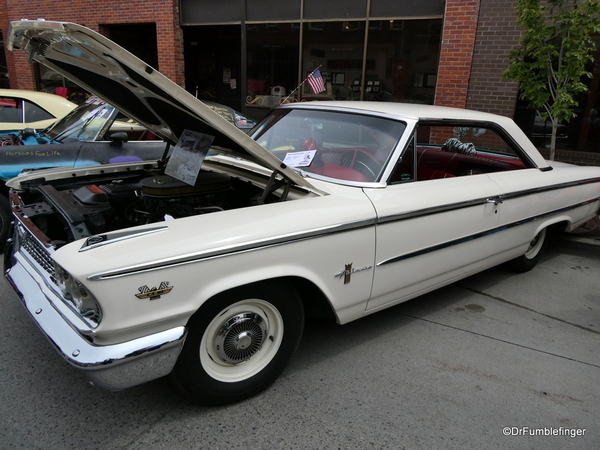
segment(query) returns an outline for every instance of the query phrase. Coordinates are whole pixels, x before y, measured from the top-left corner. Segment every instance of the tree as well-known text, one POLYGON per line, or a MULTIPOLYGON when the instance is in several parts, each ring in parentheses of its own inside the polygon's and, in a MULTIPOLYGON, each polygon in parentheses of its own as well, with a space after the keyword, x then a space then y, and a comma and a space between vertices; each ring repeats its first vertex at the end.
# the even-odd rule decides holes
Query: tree
POLYGON ((518 24, 526 30, 520 40, 520 47, 509 52, 510 64, 504 74, 505 78, 519 82, 520 97, 530 103, 532 107, 541 110, 542 117, 552 123, 552 131, 550 159, 554 159, 556 143, 556 134, 559 122, 568 121, 576 115, 572 108, 577 105, 577 95, 587 91, 587 86, 581 81, 586 77, 592 77, 585 67, 593 60, 593 52, 595 45, 592 39, 592 34, 600 32, 600 5, 597 0, 516 0, 518 24))

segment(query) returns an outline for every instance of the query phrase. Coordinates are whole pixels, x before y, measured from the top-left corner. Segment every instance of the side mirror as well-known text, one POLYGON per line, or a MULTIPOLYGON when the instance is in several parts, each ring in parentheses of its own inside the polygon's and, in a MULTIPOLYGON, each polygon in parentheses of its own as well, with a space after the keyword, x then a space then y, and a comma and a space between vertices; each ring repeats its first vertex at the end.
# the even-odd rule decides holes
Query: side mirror
POLYGON ((29 137, 35 137, 36 133, 36 130, 33 128, 26 128, 21 131, 21 137, 25 139, 29 137))
POLYGON ((110 135, 111 143, 110 145, 116 147, 121 147, 124 142, 128 142, 128 136, 126 132, 117 132, 110 135))

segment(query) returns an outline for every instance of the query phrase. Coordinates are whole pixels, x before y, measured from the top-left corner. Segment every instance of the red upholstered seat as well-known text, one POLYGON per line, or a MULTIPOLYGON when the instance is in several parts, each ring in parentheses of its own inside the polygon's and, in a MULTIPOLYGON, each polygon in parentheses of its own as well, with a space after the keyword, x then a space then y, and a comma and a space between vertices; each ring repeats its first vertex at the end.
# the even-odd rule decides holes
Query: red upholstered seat
POLYGON ((342 166, 326 163, 325 163, 320 166, 311 166, 308 171, 325 176, 329 177, 343 180, 360 182, 364 182, 368 181, 366 177, 360 172, 354 169, 349 168, 342 166))

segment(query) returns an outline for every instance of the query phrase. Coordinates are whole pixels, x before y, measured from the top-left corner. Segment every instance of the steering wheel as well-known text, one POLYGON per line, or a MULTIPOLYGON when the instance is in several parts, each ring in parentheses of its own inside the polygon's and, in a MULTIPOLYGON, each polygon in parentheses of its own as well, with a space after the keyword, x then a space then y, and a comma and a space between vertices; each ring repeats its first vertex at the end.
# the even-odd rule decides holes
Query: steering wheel
POLYGON ((353 149, 344 153, 341 160, 342 165, 359 171, 369 179, 369 181, 375 181, 377 174, 381 171, 382 165, 373 155, 366 151, 361 149, 353 149))

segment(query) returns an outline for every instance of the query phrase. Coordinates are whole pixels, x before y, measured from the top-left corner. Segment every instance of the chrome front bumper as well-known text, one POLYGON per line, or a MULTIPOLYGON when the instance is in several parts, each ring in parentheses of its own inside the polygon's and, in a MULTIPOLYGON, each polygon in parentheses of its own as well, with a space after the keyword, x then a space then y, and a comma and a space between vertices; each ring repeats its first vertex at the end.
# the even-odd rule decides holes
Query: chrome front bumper
POLYGON ((169 374, 173 368, 182 348, 186 334, 186 328, 181 326, 119 344, 102 346, 95 345, 78 332, 67 322, 54 305, 62 300, 46 285, 45 280, 22 255, 12 253, 10 242, 5 251, 5 277, 18 295, 30 315, 57 350, 68 362, 85 373, 94 385, 107 390, 122 390, 169 374))

